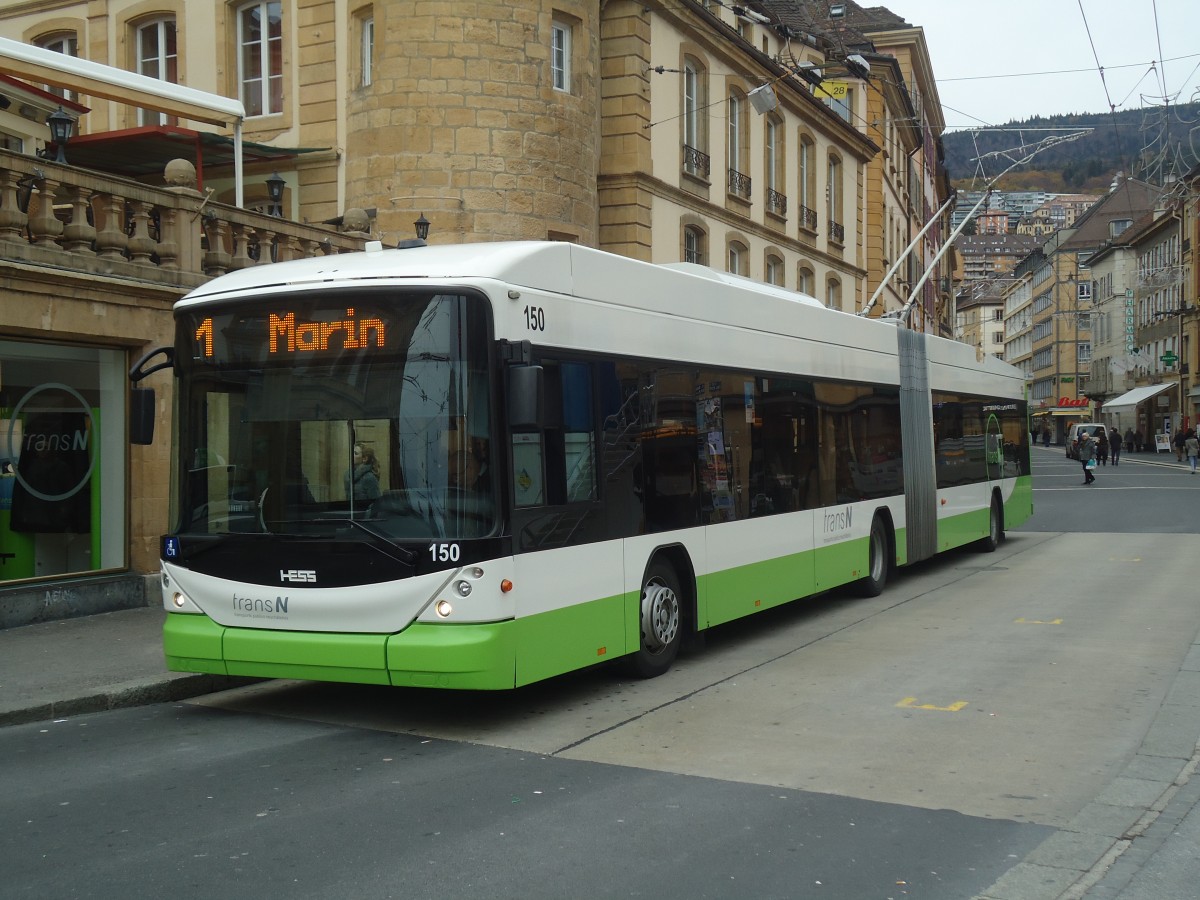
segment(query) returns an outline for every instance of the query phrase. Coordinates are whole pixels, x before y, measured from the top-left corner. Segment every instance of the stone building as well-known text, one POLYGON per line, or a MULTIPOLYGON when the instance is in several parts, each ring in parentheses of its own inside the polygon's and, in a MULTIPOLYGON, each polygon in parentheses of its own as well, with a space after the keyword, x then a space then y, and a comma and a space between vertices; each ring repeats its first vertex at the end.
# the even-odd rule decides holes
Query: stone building
MULTIPOLYGON (((789 26, 769 4, 515 0, 472 6, 399 0, 243 0, 210 4, 165 0, 54 1, 0 0, 0 36, 243 103, 241 129, 86 84, 25 79, 41 104, 23 133, 0 113, 2 206, 25 216, 0 247, 10 289, 0 299, 0 368, 9 387, 10 360, 30 353, 40 367, 81 354, 90 373, 79 411, 89 422, 124 423, 125 372, 145 350, 170 341, 170 304, 200 280, 230 268, 357 247, 369 236, 391 244, 411 237, 418 217, 430 222, 430 243, 533 239, 573 241, 652 262, 693 261, 814 295, 830 306, 858 311, 883 279, 885 268, 950 195, 937 139, 943 122, 921 31, 890 15, 871 23, 868 68, 847 65, 847 47, 829 22, 789 26), (30 156, 48 143, 44 116, 59 103, 77 119, 63 166, 30 156), (195 184, 168 185, 165 166, 179 157, 195 166, 195 184), (241 172, 235 170, 235 136, 243 138, 241 172)), ((105 524, 100 549, 63 549, 45 572, 0 574, 1 579, 27 584, 152 572, 167 517, 167 462, 162 447, 130 448, 114 438, 123 428, 106 428, 105 490, 91 507, 105 524)), ((951 300, 939 267, 919 294, 909 326, 945 334, 952 328, 951 300)), ((898 272, 876 312, 896 312, 944 237, 940 219, 918 247, 916 262, 898 272)), ((170 378, 157 374, 161 422, 169 409, 170 378)), ((8 421, 21 419, 5 396, 8 421)))

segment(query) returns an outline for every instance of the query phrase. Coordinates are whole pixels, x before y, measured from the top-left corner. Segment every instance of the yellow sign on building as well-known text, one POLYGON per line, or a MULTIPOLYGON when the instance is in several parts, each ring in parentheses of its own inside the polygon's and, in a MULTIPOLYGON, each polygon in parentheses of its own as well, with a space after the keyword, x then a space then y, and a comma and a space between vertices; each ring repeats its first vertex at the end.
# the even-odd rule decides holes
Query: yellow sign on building
POLYGON ((821 98, 827 98, 840 101, 845 101, 848 94, 848 82, 824 81, 819 86, 814 87, 814 96, 821 98))

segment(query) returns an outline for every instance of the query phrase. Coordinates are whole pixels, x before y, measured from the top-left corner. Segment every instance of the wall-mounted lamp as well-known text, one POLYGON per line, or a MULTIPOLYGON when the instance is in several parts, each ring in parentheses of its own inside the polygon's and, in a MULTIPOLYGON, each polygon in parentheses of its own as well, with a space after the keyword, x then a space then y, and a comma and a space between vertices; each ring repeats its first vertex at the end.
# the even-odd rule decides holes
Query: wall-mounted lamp
POLYGON ((285 180, 276 172, 270 178, 266 179, 266 185, 270 206, 268 214, 277 217, 283 217, 282 201, 284 189, 286 184, 285 180))
POLYGON ((431 223, 422 213, 418 219, 414 223, 415 231, 417 239, 424 241, 428 238, 431 223))
POLYGON ((47 124, 50 130, 52 140, 57 147, 57 155, 55 161, 59 163, 66 163, 65 148, 72 136, 76 120, 60 107, 47 117, 47 124))

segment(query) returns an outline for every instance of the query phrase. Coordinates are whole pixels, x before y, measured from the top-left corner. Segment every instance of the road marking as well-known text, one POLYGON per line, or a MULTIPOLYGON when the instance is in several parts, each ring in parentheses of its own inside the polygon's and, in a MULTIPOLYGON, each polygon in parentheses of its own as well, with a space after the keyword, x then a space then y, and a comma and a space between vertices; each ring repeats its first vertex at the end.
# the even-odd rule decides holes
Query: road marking
POLYGON ((958 701, 948 706, 943 707, 930 704, 916 705, 917 698, 913 697, 907 697, 896 704, 896 708, 906 708, 936 711, 956 712, 961 710, 968 705, 968 701, 958 701))
POLYGON ((1051 625, 1058 625, 1063 624, 1064 619, 1060 618, 1046 621, 1038 620, 1028 620, 1023 617, 1021 617, 1014 620, 1015 624, 1051 625))

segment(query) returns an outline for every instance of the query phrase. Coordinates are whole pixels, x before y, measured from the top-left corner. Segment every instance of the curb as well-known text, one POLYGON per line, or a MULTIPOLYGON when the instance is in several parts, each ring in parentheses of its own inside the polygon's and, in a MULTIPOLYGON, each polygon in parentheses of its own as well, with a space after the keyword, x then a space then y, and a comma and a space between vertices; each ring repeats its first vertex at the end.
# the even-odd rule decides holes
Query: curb
POLYGON ((58 700, 18 709, 0 711, 0 727, 25 724, 96 712, 175 701, 255 683, 261 680, 256 678, 200 674, 190 675, 184 674, 147 681, 143 680, 116 685, 93 694, 74 698, 58 700))

